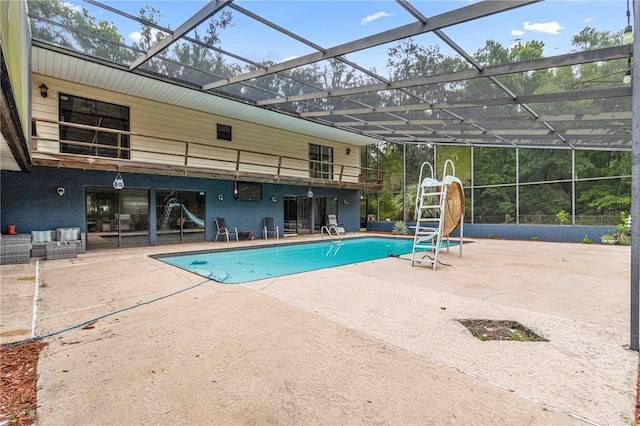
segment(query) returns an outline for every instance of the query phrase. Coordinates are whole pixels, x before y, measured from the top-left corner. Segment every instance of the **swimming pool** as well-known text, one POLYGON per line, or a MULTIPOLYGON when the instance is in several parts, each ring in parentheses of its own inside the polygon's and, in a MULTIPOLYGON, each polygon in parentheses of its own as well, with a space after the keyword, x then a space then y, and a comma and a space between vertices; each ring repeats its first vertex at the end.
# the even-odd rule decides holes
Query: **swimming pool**
POLYGON ((325 241, 305 243, 282 244, 252 248, 240 248, 231 250, 158 255, 152 257, 167 263, 223 283, 235 284, 350 264, 412 253, 413 239, 406 239, 375 237, 344 239, 340 242, 325 241))

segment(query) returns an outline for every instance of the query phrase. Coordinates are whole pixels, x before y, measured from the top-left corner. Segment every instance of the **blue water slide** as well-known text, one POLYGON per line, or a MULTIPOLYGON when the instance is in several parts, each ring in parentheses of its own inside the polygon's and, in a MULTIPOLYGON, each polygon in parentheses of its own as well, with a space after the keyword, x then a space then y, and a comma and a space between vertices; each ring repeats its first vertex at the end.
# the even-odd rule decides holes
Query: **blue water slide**
POLYGON ((172 203, 168 206, 171 207, 176 207, 180 206, 189 220, 190 220, 198 226, 200 227, 204 227, 205 225, 204 220, 201 219, 196 216, 191 212, 183 205, 179 203, 172 203))

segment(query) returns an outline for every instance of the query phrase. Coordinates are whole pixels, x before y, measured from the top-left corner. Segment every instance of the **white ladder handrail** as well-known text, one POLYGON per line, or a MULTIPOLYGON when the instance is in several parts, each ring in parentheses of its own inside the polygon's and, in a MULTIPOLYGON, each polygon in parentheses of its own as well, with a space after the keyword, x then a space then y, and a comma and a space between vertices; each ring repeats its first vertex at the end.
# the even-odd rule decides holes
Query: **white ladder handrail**
POLYGON ((453 162, 451 159, 447 159, 444 166, 443 171, 443 176, 442 174, 443 182, 447 174, 447 166, 450 165, 451 167, 451 176, 455 176, 455 167, 453 162))
POLYGON ((414 219, 418 219, 418 204, 420 196, 420 193, 423 181, 423 174, 425 166, 425 165, 429 167, 430 173, 430 178, 433 179, 435 178, 434 174, 434 170, 432 166, 429 162, 425 162, 421 165, 419 179, 416 195, 414 214, 414 219))
POLYGON ((335 225, 332 224, 327 227, 326 225, 322 226, 321 229, 321 237, 324 237, 324 234, 325 230, 327 234, 330 238, 332 242, 334 238, 331 231, 332 229, 336 232, 335 233, 340 241, 342 240, 340 233, 335 225))

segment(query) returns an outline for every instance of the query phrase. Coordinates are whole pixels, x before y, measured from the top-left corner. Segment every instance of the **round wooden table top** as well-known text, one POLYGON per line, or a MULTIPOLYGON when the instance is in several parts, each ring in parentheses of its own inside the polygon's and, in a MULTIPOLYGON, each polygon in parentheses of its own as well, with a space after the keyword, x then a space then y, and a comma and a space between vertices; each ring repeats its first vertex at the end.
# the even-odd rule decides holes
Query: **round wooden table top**
POLYGON ((465 204, 463 188, 459 182, 453 181, 448 185, 445 203, 444 220, 442 237, 445 237, 451 234, 456 229, 457 229, 464 215, 465 204))

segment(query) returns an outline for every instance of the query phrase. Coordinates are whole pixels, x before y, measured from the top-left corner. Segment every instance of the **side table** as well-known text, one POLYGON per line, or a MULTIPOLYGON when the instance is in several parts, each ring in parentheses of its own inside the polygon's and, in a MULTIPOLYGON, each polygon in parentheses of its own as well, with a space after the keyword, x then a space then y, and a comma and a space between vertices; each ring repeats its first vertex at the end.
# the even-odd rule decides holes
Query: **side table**
POLYGON ((46 245, 46 260, 51 260, 71 258, 76 258, 77 256, 76 248, 75 243, 71 242, 67 242, 65 245, 59 242, 53 242, 46 245))
POLYGON ((254 240, 255 238, 255 231, 239 231, 238 234, 239 240, 254 240))
POLYGON ((30 263, 31 238, 31 234, 18 234, 14 235, 0 235, 0 264, 15 264, 30 263))

